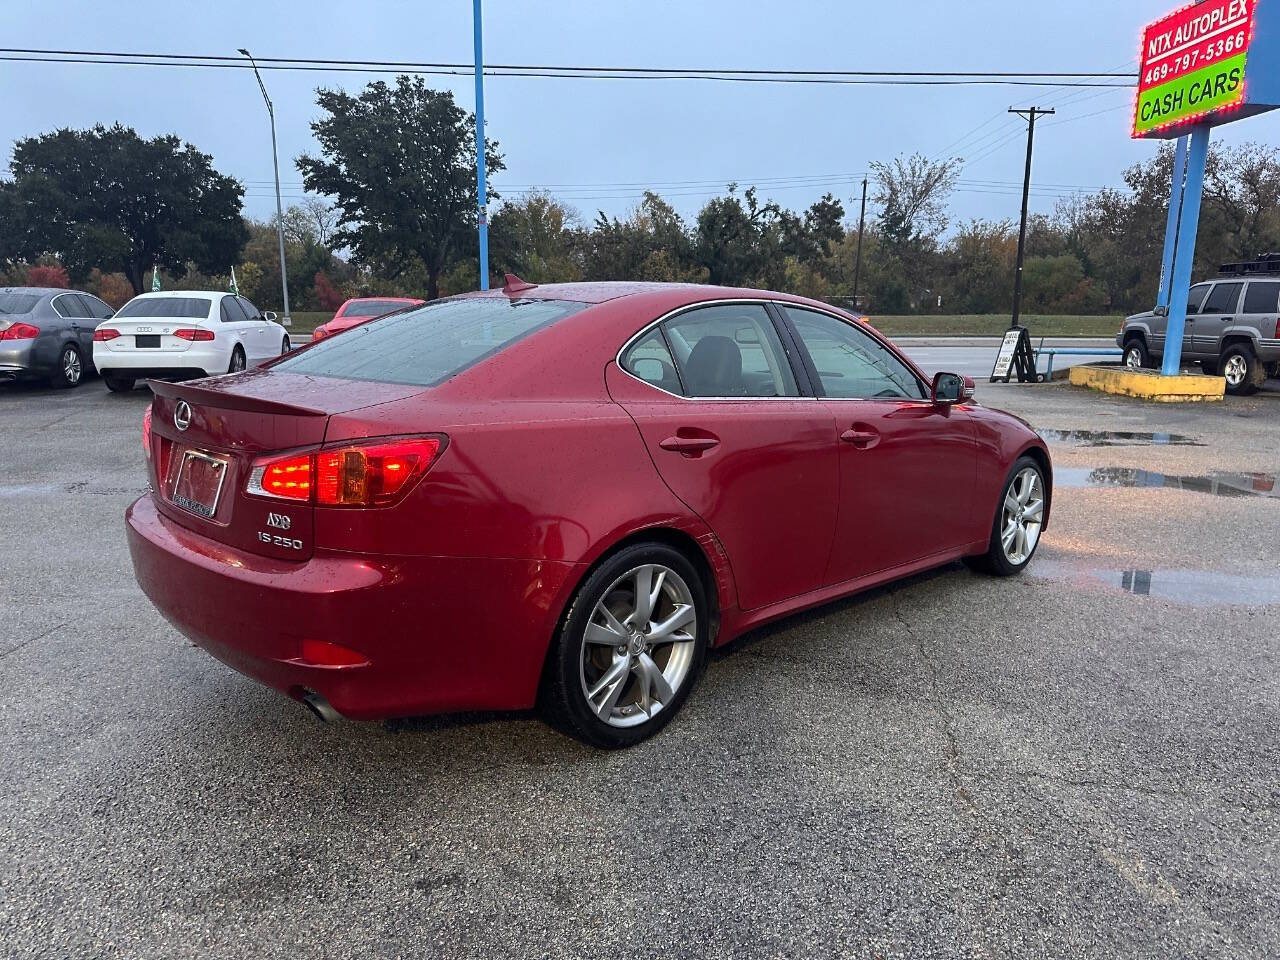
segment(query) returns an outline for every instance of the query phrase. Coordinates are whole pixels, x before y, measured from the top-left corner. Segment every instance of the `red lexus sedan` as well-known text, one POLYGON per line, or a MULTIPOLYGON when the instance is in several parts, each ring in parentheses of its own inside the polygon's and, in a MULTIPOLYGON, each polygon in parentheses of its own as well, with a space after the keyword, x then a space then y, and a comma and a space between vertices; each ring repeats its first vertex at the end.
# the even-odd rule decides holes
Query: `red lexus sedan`
POLYGON ((1022 420, 975 404, 971 380, 941 372, 931 380, 871 327, 823 304, 784 294, 690 285, 603 283, 533 286, 510 278, 505 289, 456 297, 381 318, 247 373, 179 384, 158 383, 144 433, 153 489, 128 508, 128 539, 138 582, 176 628, 227 664, 309 705, 320 717, 380 718, 448 711, 540 707, 558 726, 599 747, 627 747, 663 728, 690 694, 711 648, 773 619, 962 557, 1003 576, 1025 568, 1049 519, 1051 472, 1046 446, 1022 420))
POLYGON ((395 297, 379 297, 377 298, 352 298, 344 302, 335 313, 334 317, 314 329, 312 335, 313 342, 363 323, 370 319, 425 303, 422 299, 395 297))

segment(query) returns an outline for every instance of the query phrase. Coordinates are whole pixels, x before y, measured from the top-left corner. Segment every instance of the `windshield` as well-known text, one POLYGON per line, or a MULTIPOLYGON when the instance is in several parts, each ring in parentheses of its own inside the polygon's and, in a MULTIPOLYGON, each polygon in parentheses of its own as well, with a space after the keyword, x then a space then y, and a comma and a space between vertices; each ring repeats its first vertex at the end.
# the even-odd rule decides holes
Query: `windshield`
POLYGON ((115 315, 117 319, 158 317, 178 319, 205 319, 209 317, 210 299, 191 297, 157 297, 155 298, 136 298, 128 303, 115 315))
POLYGON ((0 314, 17 315, 30 313, 40 299, 39 295, 15 293, 0 293, 0 314))
POLYGON ((411 306, 411 303, 383 300, 363 300, 347 304, 339 315, 343 317, 377 317, 411 306))
POLYGON ((549 300, 511 300, 503 296, 440 301, 405 312, 372 320, 331 339, 325 339, 274 365, 273 369, 296 373, 425 386, 435 385, 530 334, 587 307, 584 303, 549 300))

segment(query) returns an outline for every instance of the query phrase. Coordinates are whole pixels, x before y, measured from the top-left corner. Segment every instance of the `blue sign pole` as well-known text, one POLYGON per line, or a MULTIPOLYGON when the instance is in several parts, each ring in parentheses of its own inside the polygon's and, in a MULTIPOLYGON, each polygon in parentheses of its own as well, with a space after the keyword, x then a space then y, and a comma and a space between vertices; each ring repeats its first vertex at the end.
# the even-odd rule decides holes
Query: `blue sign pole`
POLYGON ((1167 307, 1169 303, 1169 293, 1172 277, 1174 255, 1178 237, 1178 221, 1184 186, 1184 181, 1188 147, 1188 137, 1184 136, 1177 138, 1174 158, 1171 189, 1157 302, 1157 307, 1167 307))
POLYGON ((489 289, 486 167, 485 148, 483 77, 482 0, 473 0, 474 48, 474 58, 476 105, 475 113, 476 133, 478 216, 479 264, 479 285, 481 290, 489 289))
POLYGON ((1178 233, 1169 293, 1169 313, 1167 319, 1167 332, 1161 373, 1169 377, 1180 373, 1182 348, 1185 328, 1187 302, 1192 272, 1211 127, 1205 124, 1195 126, 1190 135, 1185 186, 1179 220, 1178 233))

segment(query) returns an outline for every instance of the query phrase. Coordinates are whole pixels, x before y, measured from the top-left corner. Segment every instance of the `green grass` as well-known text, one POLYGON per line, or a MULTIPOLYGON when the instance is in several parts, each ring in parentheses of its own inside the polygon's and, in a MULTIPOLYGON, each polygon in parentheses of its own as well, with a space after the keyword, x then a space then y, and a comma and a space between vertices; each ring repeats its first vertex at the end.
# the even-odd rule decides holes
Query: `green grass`
MULTIPOLYGON (((888 336, 1001 336, 1009 326, 1010 318, 1008 314, 993 315, 953 315, 869 316, 869 322, 888 336)), ((1112 337, 1119 331, 1124 318, 1120 316, 1023 315, 1022 321, 1029 329, 1033 337, 1047 336, 1058 337, 1112 337)))
POLYGON ((292 324, 288 329, 291 334, 301 334, 310 335, 316 326, 332 318, 332 312, 314 311, 296 311, 291 314, 292 324))

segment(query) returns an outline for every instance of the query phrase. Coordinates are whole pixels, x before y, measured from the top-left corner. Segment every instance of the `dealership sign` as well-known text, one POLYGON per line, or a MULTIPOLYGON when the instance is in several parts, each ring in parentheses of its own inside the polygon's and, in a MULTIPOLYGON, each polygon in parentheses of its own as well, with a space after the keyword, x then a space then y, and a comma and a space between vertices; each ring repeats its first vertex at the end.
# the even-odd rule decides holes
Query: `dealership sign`
POLYGON ((1133 137, 1177 137, 1194 124, 1216 125, 1280 106, 1280 79, 1276 75, 1276 55, 1280 50, 1280 0, 1204 0, 1173 12, 1147 26, 1142 37, 1139 82, 1133 125, 1133 137))

